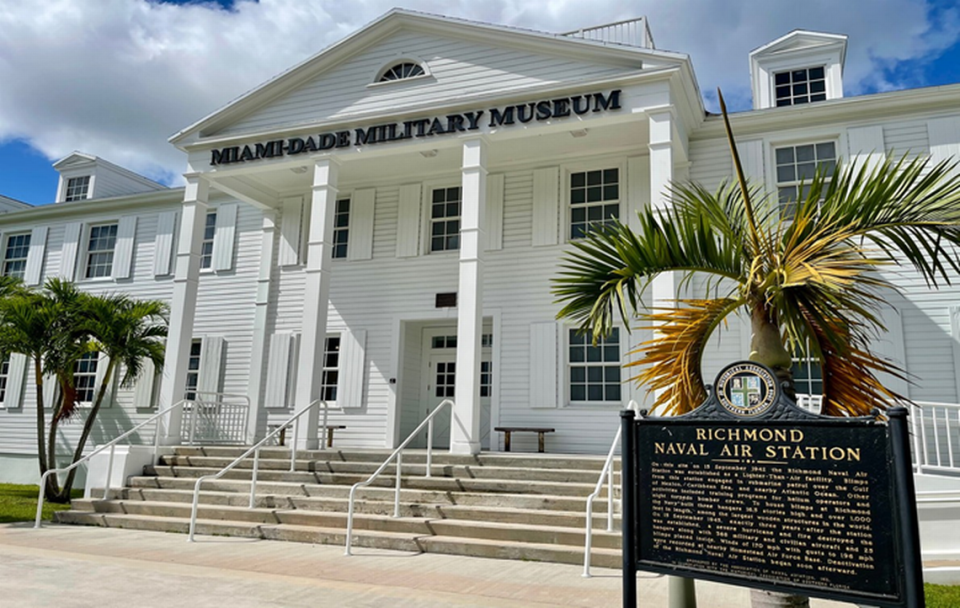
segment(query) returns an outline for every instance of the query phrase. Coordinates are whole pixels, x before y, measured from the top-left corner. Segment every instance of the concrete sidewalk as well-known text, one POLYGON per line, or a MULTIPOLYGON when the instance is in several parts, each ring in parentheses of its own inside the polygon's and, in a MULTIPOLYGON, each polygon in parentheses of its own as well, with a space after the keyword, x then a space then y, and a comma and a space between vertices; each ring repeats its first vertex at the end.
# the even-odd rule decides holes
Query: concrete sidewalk
MULTIPOLYGON (((191 545, 184 535, 87 527, 49 525, 38 532, 25 523, 0 525, 0 604, 22 608, 55 606, 100 608, 127 605, 143 608, 179 605, 192 606, 349 608, 354 607, 428 608, 455 607, 606 607, 620 605, 620 571, 596 569, 593 578, 582 579, 580 566, 358 549, 354 557, 344 557, 342 547, 203 536, 191 545)), ((729 608, 749 606, 749 592, 741 588, 697 582, 700 608, 729 608)), ((667 607, 665 577, 640 573, 640 607, 667 607)), ((832 608, 852 605, 815 600, 810 604, 818 608, 832 608)))

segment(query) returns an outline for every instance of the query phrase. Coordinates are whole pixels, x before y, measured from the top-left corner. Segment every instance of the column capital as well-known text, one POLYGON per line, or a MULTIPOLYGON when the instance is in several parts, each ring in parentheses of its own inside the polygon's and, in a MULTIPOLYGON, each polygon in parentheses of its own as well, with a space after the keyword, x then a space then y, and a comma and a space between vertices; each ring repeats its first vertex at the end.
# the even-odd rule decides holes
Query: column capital
POLYGON ((184 203, 198 202, 203 204, 207 203, 209 197, 210 181, 200 173, 188 173, 184 175, 186 182, 184 196, 184 203))
POLYGON ((481 169, 486 171, 486 165, 487 139, 479 135, 463 139, 463 149, 462 170, 481 169))
POLYGON ((336 187, 338 179, 341 162, 334 157, 326 157, 322 158, 314 159, 314 165, 312 187, 315 189, 319 187, 336 187))

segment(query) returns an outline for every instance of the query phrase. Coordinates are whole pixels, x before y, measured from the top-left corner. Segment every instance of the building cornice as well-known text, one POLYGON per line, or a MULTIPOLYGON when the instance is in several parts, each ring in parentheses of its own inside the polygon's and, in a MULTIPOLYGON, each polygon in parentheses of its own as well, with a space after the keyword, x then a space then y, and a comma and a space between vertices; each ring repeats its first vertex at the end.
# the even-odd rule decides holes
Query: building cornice
POLYGON ((87 199, 78 201, 54 203, 0 214, 0 226, 21 223, 36 223, 104 213, 121 213, 135 211, 150 205, 177 204, 183 200, 183 187, 166 189, 162 191, 154 191, 101 199, 87 199))

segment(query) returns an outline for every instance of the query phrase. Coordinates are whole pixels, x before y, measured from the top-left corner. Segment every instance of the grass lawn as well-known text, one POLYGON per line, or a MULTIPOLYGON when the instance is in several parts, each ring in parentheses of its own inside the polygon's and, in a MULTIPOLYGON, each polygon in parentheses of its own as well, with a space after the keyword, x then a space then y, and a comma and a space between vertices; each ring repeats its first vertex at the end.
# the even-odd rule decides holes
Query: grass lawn
POLYGON ((925 584, 924 586, 926 605, 927 608, 954 608, 960 605, 960 586, 950 586, 930 584, 925 584))
MULTIPOLYGON (((33 521, 36 515, 36 507, 39 490, 38 486, 30 485, 0 484, 0 523, 5 523, 25 521, 33 521)), ((43 511, 43 520, 51 520, 54 512, 69 509, 69 505, 57 505, 45 501, 43 511)), ((71 495, 75 498, 82 497, 84 491, 74 489, 71 495)))

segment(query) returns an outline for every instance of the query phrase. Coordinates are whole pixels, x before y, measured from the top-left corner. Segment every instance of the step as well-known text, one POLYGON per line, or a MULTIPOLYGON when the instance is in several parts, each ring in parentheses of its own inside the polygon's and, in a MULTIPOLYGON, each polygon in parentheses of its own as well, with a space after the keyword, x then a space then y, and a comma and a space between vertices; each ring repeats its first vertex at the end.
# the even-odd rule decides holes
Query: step
MULTIPOLYGON (((418 542, 425 552, 503 559, 574 564, 582 564, 584 557, 583 547, 573 547, 477 539, 467 539, 456 537, 433 536, 420 539, 418 542)), ((618 569, 622 567, 622 555, 619 550, 594 548, 591 552, 591 566, 618 569)))

